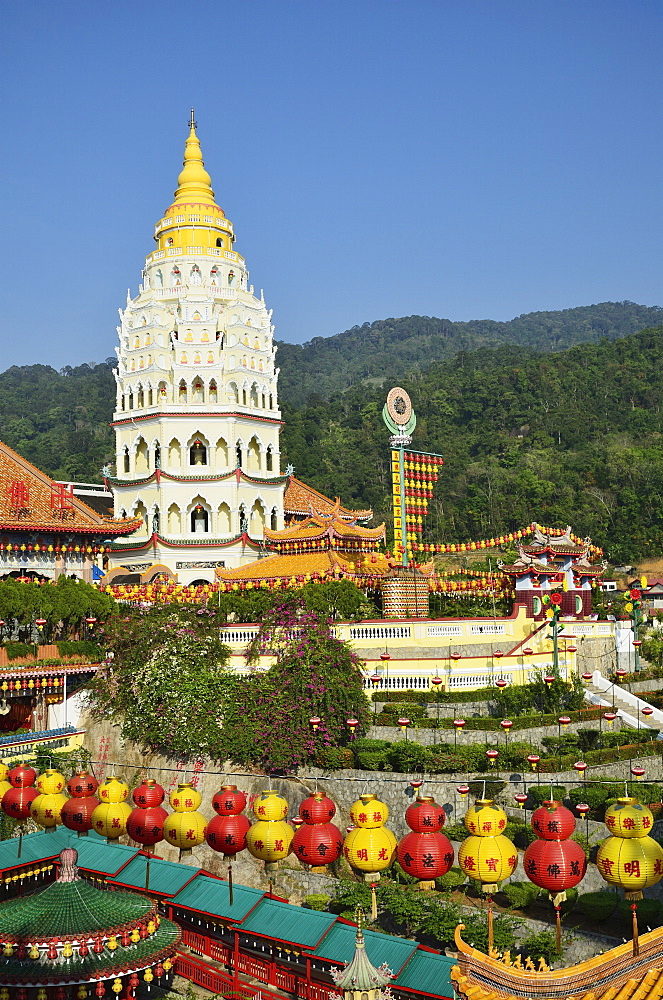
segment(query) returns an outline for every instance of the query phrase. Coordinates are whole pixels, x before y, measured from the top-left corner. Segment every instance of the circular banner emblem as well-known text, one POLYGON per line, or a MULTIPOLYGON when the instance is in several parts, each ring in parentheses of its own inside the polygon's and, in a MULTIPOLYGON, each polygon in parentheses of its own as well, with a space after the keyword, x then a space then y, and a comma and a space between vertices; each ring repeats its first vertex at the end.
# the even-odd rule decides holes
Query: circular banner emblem
POLYGON ((389 391, 386 402, 387 410, 391 418, 397 425, 402 426, 408 423, 412 415, 412 407, 409 395, 405 390, 399 387, 394 387, 389 391))

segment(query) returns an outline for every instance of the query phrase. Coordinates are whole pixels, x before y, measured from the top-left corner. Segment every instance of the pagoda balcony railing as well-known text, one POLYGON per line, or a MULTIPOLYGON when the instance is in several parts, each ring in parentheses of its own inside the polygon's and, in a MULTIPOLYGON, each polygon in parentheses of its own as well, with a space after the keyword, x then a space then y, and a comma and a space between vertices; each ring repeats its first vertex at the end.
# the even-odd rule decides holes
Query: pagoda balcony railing
POLYGON ((215 298, 221 298, 229 300, 233 300, 237 298, 237 288, 233 287, 206 284, 198 285, 192 285, 186 283, 172 287, 151 289, 153 295, 157 298, 172 298, 186 295, 192 290, 198 292, 203 292, 215 298))

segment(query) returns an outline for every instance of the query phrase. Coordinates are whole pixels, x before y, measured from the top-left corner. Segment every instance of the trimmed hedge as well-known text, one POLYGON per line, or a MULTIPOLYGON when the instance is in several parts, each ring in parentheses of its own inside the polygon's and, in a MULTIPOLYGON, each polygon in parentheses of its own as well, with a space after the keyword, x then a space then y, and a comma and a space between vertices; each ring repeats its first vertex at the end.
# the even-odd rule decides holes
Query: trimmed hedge
MULTIPOLYGON (((437 719, 423 716, 424 707, 399 703, 392 703, 398 707, 386 709, 376 716, 373 723, 377 726, 394 726, 398 715, 409 717, 415 729, 428 729, 453 730, 453 719, 448 717, 437 719)), ((558 725, 559 714, 544 714, 516 716, 512 719, 513 725, 511 731, 558 725)), ((466 720, 465 731, 473 731, 502 732, 501 718, 492 717, 471 717, 466 720)), ((605 709, 599 708, 566 712, 573 722, 590 721, 601 718, 605 709)), ((571 739, 574 737, 570 734, 562 739, 571 739)))
POLYGON ((612 915, 616 908, 618 901, 618 897, 615 893, 605 890, 594 892, 582 893, 578 896, 577 905, 583 914, 590 919, 600 922, 605 920, 612 915))
MULTIPOLYGON (((583 758, 588 765, 597 764, 603 764, 647 756, 663 755, 663 743, 659 741, 653 743, 637 744, 631 744, 617 748, 587 752, 583 758)), ((555 773, 572 769, 577 759, 576 753, 552 757, 542 757, 538 768, 541 773, 555 773)))

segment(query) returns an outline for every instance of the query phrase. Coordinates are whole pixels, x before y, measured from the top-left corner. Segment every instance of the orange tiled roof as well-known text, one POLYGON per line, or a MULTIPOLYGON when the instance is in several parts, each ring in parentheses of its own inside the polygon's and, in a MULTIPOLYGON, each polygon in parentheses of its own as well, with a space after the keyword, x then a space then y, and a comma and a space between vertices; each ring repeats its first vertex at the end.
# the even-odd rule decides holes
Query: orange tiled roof
POLYGON ((334 577, 336 567, 342 574, 360 577, 383 576, 391 572, 391 567, 383 556, 368 557, 362 561, 352 561, 333 551, 321 551, 294 555, 284 555, 274 554, 267 557, 233 569, 216 568, 215 573, 218 579, 230 581, 254 581, 314 575, 334 577))
POLYGON ((62 487, 6 445, 0 442, 0 530, 29 530, 112 535, 129 534, 141 525, 141 520, 133 518, 117 519, 100 515, 77 497, 65 493, 61 503, 65 510, 58 510, 59 501, 51 499, 57 494, 61 494, 62 487))
POLYGON ((286 515, 306 516, 315 513, 331 513, 335 509, 342 520, 369 520, 373 515, 373 510, 353 510, 340 506, 340 500, 333 501, 310 486, 299 480, 293 475, 289 477, 284 496, 284 511, 286 515))
POLYGON ((336 512, 332 511, 329 515, 315 514, 292 524, 281 530, 274 531, 265 527, 264 535, 267 540, 275 543, 319 539, 326 535, 347 540, 353 539, 378 541, 385 538, 385 524, 380 525, 374 528, 366 528, 342 519, 336 512))

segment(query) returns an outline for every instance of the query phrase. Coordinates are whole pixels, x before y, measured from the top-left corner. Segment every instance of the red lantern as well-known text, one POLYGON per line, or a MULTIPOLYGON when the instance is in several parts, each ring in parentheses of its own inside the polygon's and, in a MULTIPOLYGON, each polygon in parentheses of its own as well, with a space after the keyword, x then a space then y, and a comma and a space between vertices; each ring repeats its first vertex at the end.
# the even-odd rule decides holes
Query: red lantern
POLYGON ((95 777, 87 772, 79 772, 70 778, 67 783, 67 790, 70 796, 74 798, 81 798, 91 796, 96 793, 99 783, 95 777))
POLYGON ((408 807, 405 814, 406 821, 412 832, 403 837, 399 843, 397 850, 398 861, 404 871, 420 880, 423 887, 432 887, 434 879, 447 873, 454 862, 454 852, 450 840, 440 831, 446 819, 445 811, 435 802, 432 796, 418 796, 415 802, 408 807))
POLYGON ((99 800, 93 795, 89 795, 83 797, 71 798, 62 806, 61 816, 63 825, 69 829, 74 830, 80 833, 85 833, 92 829, 92 813, 100 804, 99 800))
POLYGON ((556 801, 545 802, 541 807, 535 810, 531 818, 531 825, 538 838, 546 840, 564 840, 570 837, 575 828, 575 820, 571 811, 556 801))
POLYGON ((165 792, 162 786, 157 783, 155 779, 146 779, 143 783, 135 788, 131 794, 136 806, 146 809, 150 807, 156 807, 161 806, 165 796, 165 792))
POLYGON ((37 777, 37 771, 33 768, 26 765, 18 765, 10 770, 7 777, 10 783, 15 787, 17 787, 33 785, 37 777))
POLYGON ((225 814, 216 815, 208 825, 205 838, 209 846, 214 850, 222 853, 227 857, 233 857, 238 853, 246 848, 246 835, 251 825, 248 817, 240 814, 225 814))
POLYGON ((216 813, 222 816, 236 815, 242 812, 246 808, 247 802, 246 794, 242 791, 238 790, 236 785, 222 785, 222 788, 212 797, 212 805, 216 813))
POLYGON ((343 838, 337 826, 330 822, 336 811, 335 804, 323 793, 317 792, 302 801, 299 812, 304 824, 296 832, 292 841, 292 853, 306 864, 324 871, 325 867, 340 857, 343 847, 343 838))
POLYGON ((127 832, 133 840, 145 846, 151 846, 162 841, 164 837, 164 823, 169 814, 166 809, 159 805, 134 808, 127 820, 127 832))
POLYGON ((34 786, 27 785, 25 786, 14 786, 7 790, 2 798, 1 807, 5 814, 16 820, 22 820, 29 817, 32 803, 40 793, 34 786))

